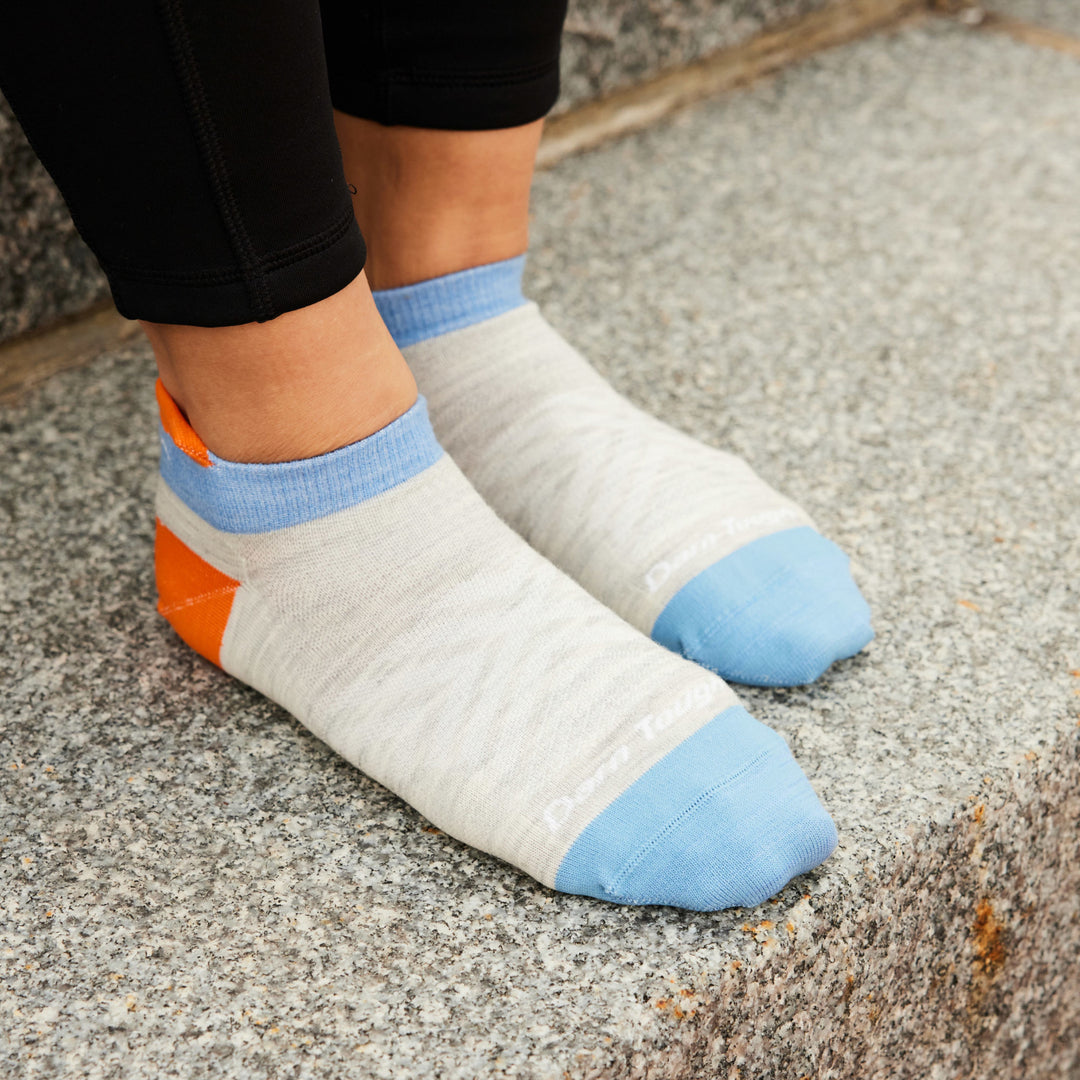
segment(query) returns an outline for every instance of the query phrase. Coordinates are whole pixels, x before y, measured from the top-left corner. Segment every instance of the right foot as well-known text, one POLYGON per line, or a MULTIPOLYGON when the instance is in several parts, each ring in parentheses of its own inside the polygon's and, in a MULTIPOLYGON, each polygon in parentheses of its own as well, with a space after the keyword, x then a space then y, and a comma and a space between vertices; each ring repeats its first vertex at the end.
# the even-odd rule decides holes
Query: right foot
POLYGON ((236 464, 212 454, 159 383, 163 430, 155 559, 161 610, 184 640, 207 658, 277 702, 352 763, 398 794, 450 835, 508 861, 552 888, 618 902, 708 910, 758 904, 831 854, 836 830, 780 736, 750 718, 723 680, 645 639, 534 552, 490 511, 434 439, 423 401, 370 437, 323 456, 275 464, 236 464))
POLYGON ((638 409, 615 392, 520 293, 521 258, 497 262, 376 294, 374 298, 431 404, 436 432, 481 495, 517 533, 613 611, 661 644, 734 682, 774 686, 800 685, 815 680, 836 661, 856 654, 871 641, 870 611, 850 575, 848 556, 816 530, 804 511, 763 482, 743 460, 696 441, 638 409))

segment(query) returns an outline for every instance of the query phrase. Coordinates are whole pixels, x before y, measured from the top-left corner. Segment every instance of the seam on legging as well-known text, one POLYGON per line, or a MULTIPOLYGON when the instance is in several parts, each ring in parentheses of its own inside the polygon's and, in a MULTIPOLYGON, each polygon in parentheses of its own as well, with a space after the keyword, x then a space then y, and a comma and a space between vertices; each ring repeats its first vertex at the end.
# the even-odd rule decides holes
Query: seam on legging
MULTIPOLYGON (((234 268, 225 268, 179 272, 114 263, 102 266, 109 273, 117 273, 130 279, 180 284, 229 284, 244 280, 243 272, 234 268)), ((264 271, 271 271, 320 253, 336 244, 352 227, 354 219, 351 205, 337 222, 323 231, 300 242, 261 259, 260 263, 264 271)))
POLYGON ((219 138, 199 72, 182 7, 182 0, 158 0, 167 36, 173 54, 174 64, 188 107, 188 111, 210 180, 218 208, 241 269, 240 277, 248 288, 254 314, 257 320, 273 318, 275 312, 262 265, 245 227, 221 148, 219 138))

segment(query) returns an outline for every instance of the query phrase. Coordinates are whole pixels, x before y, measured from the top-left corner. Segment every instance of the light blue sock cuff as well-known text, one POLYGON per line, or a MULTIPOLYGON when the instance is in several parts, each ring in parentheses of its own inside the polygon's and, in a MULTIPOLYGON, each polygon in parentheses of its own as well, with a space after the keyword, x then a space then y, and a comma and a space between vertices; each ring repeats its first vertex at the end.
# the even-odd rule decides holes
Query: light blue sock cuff
POLYGON ((525 259, 523 255, 393 289, 377 291, 373 294, 378 309, 396 344, 401 348, 495 317, 527 303, 521 289, 525 259))
POLYGON ((181 450, 161 426, 159 430, 161 445, 160 471, 168 486, 193 511, 220 531, 237 534, 260 533, 300 524, 344 510, 402 484, 435 463, 443 453, 429 422, 425 399, 421 396, 405 414, 375 433, 355 443, 314 458, 268 464, 230 462, 208 451, 209 466, 203 465, 181 450))

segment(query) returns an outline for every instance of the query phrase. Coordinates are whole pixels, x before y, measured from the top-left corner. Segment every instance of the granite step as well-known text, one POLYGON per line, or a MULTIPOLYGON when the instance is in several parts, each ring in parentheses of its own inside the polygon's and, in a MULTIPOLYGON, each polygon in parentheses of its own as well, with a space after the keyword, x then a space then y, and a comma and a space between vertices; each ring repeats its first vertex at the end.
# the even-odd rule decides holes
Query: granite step
POLYGON ((841 829, 837 855, 757 909, 708 914, 621 907, 549 892, 503 864, 461 846, 335 757, 282 712, 190 654, 153 610, 151 497, 155 451, 151 356, 133 341, 0 407, 0 637, 0 838, 3 1076, 468 1079, 780 1078, 1070 1080, 1080 1075, 1080 426, 1079 214, 1080 61, 948 19, 929 19, 810 58, 745 91, 701 103, 650 129, 562 161, 538 177, 529 289, 555 321, 631 399, 695 436, 745 455, 852 554, 879 631, 872 648, 808 688, 744 691, 748 707, 787 738, 841 829))

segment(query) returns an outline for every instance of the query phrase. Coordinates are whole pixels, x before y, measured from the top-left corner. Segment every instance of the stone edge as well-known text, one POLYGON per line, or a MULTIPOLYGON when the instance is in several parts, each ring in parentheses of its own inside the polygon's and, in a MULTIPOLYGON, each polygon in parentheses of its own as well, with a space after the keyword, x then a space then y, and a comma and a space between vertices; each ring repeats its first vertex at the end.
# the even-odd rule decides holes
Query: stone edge
POLYGON ((917 1080, 933 1075, 1039 1080, 1080 1075, 1080 1045, 1069 1039, 1080 1027, 1080 938, 1080 837, 1080 732, 1067 732, 1041 760, 1022 762, 1009 778, 990 782, 944 825, 929 825, 885 862, 873 880, 868 875, 843 908, 832 906, 827 895, 804 896, 786 930, 769 931, 756 960, 726 969, 691 1015, 678 1019, 665 1011, 670 1030, 662 1059, 647 1045, 613 1045, 605 1061, 565 1075, 575 1080, 685 1080, 707 1076, 751 1076, 763 1080, 809 1076, 878 1077, 917 1080))

